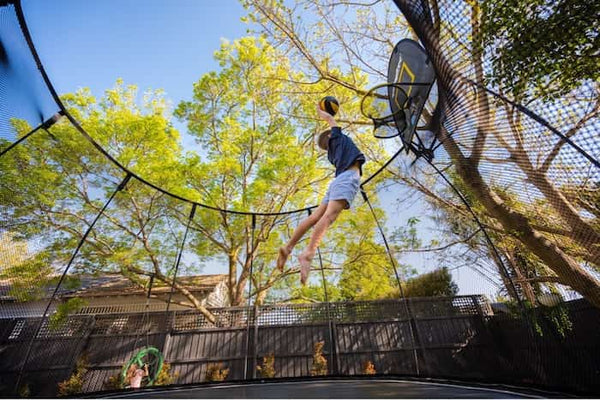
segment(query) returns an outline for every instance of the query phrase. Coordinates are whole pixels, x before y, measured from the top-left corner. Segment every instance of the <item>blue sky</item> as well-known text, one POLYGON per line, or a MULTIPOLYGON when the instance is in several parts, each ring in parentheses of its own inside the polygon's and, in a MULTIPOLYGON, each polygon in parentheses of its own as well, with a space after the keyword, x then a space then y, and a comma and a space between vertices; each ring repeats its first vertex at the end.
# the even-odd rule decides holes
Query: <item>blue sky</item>
POLYGON ((161 88, 175 104, 181 100, 191 98, 193 83, 203 74, 218 67, 212 56, 219 46, 222 38, 231 40, 243 36, 249 27, 239 20, 246 13, 237 0, 113 0, 91 1, 57 0, 23 0, 23 9, 35 44, 44 65, 58 93, 72 92, 81 87, 89 87, 96 96, 101 96, 104 90, 112 87, 118 78, 123 78, 125 83, 137 84, 140 90, 161 88))
MULTIPOLYGON (((23 0, 23 8, 34 43, 52 83, 59 94, 73 92, 82 87, 89 87, 96 97, 101 97, 105 89, 112 88, 119 77, 127 84, 136 84, 141 91, 148 89, 162 89, 175 107, 180 101, 191 99, 193 84, 205 73, 219 68, 212 55, 223 39, 232 40, 246 35, 249 26, 239 20, 246 12, 237 0, 109 0, 95 1, 53 0, 23 0)), ((421 216, 421 234, 426 243, 431 237, 432 222, 423 215, 424 200, 402 210, 402 216, 394 216, 395 224, 405 224, 408 217, 421 216)), ((453 276, 461 288, 461 293, 479 293, 483 284, 474 280, 472 271, 466 268, 462 271, 454 271, 453 276)), ((414 254, 406 257, 405 262, 409 262, 422 273, 436 267, 428 254, 414 254)), ((195 147, 193 140, 184 137, 184 146, 189 149, 195 147)), ((174 125, 183 135, 186 126, 174 120, 174 125)), ((384 201, 392 201, 397 195, 388 195, 384 201)))

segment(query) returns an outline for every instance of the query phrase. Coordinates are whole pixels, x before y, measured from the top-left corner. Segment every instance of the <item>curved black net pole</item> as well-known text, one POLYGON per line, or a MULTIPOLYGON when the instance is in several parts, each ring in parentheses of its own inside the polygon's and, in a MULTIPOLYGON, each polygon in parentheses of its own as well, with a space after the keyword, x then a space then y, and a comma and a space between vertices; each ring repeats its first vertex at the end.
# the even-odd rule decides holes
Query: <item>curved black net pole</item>
MULTIPOLYGON (((318 247, 317 252, 322 278, 322 283, 324 292, 326 313, 328 324, 328 328, 331 351, 330 350, 333 361, 333 374, 338 376, 339 372, 339 365, 337 349, 336 338, 334 334, 334 325, 331 314, 327 287, 327 283, 325 275, 320 247, 318 247)), ((309 208, 308 214, 311 215, 312 211, 309 208)))
POLYGON ((190 226, 195 214, 197 205, 193 204, 191 209, 186 228, 178 254, 174 268, 173 279, 171 285, 171 287, 167 304, 166 313, 167 317, 169 311, 172 298, 174 292, 174 288, 178 271, 186 241, 189 232, 190 226))
POLYGON ((38 335, 47 316, 49 310, 67 274, 80 249, 83 245, 96 223, 110 204, 119 191, 124 189, 131 177, 131 175, 127 174, 106 202, 103 207, 96 216, 80 240, 61 276, 49 300, 37 326, 35 331, 32 336, 24 359, 17 378, 14 389, 15 393, 18 393, 19 388, 25 368, 29 359, 34 341, 38 335))
MULTIPOLYGON (((257 315, 256 310, 257 308, 256 303, 252 309, 252 315, 250 315, 252 285, 253 272, 254 244, 256 221, 256 215, 252 214, 251 237, 251 242, 248 250, 250 257, 250 268, 248 281, 247 312, 246 345, 246 353, 244 359, 244 374, 243 379, 247 381, 248 371, 248 362, 250 350, 250 324, 252 320, 256 326, 256 317, 257 315)), ((255 352, 253 352, 253 361, 256 357, 255 352)), ((255 375, 255 369, 253 369, 253 378, 255 375)), ((254 337, 254 343, 256 340, 254 337)))
MULTIPOLYGON (((149 347, 149 334, 151 330, 149 311, 150 305, 151 293, 153 286, 155 276, 156 275, 152 274, 150 276, 148 292, 147 293, 145 309, 143 320, 143 325, 149 324, 147 328, 145 340, 146 348, 149 347)), ((137 342, 136 340, 136 344, 137 346, 137 342)))
POLYGON ((35 128, 25 135, 16 141, 11 144, 5 149, 0 152, 0 157, 1 157, 13 148, 26 140, 35 133, 39 131, 39 130, 43 130, 50 134, 47 130, 59 120, 64 114, 61 110, 47 120, 43 122, 35 128))
MULTIPOLYGON (((149 277, 148 286, 148 290, 146 294, 146 298, 144 310, 142 314, 142 318, 140 326, 135 328, 135 339, 132 343, 131 350, 130 352, 133 356, 135 351, 138 346, 139 341, 142 331, 146 325, 150 322, 149 315, 149 307, 150 303, 151 293, 153 287, 155 275, 154 273, 143 273, 149 277)), ((150 325, 146 332, 146 347, 149 347, 148 335, 149 337, 150 325)))
POLYGON ((402 144, 402 145, 396 153, 373 174, 360 184, 362 186, 361 187, 367 184, 387 168, 387 166, 391 164, 401 153, 405 148, 404 144, 402 144))
POLYGON ((514 107, 549 130, 563 141, 568 144, 580 154, 598 168, 600 168, 600 162, 588 153, 569 138, 553 126, 546 120, 542 117, 525 106, 510 100, 505 96, 470 79, 465 78, 465 81, 473 85, 497 98, 498 98, 514 107))
POLYGON ((178 271, 182 256, 185 246, 191 223, 194 217, 196 210, 197 204, 192 204, 192 205, 185 231, 174 267, 173 278, 165 312, 165 316, 164 320, 166 333, 164 342, 163 343, 163 354, 168 347, 170 342, 172 328, 175 321, 175 316, 172 320, 169 317, 170 306, 174 292, 174 288, 176 281, 178 271))
POLYGON ((496 247, 485 229, 485 228, 475 213, 470 206, 466 198, 460 192, 435 165, 431 161, 427 160, 428 162, 434 169, 459 197, 466 206, 486 238, 486 242, 490 245, 496 257, 504 275, 505 275, 518 303, 520 311, 525 323, 528 332, 533 344, 533 348, 538 356, 541 355, 540 349, 538 343, 538 338, 535 334, 532 320, 528 314, 525 306, 522 301, 511 277, 508 273, 508 269, 506 268, 502 259, 496 247))
POLYGON ((460 198, 467 208, 487 240, 486 241, 492 249, 502 271, 509 283, 511 288, 517 299, 517 301, 523 313, 525 312, 525 308, 520 297, 517 295, 519 294, 509 273, 507 268, 506 268, 498 250, 489 236, 485 228, 471 207, 468 201, 450 180, 444 175, 442 171, 437 168, 434 163, 426 159, 427 161, 442 178, 460 198))
POLYGON ((382 238, 392 266, 394 270, 395 276, 400 293, 400 297, 404 302, 405 311, 409 320, 409 329, 413 345, 413 355, 415 366, 415 372, 418 377, 420 374, 420 368, 417 350, 420 346, 420 340, 417 333, 416 322, 414 318, 407 298, 405 297, 397 267, 382 227, 377 217, 370 201, 361 185, 361 194, 364 200, 368 205, 371 212, 374 218, 382 238))

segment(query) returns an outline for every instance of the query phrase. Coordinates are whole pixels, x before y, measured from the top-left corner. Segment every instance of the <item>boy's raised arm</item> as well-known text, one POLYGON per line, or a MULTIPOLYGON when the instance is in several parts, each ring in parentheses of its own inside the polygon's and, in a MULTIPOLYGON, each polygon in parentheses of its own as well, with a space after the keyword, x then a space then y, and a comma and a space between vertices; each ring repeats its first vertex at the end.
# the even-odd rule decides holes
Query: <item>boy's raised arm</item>
POLYGON ((329 124, 330 128, 338 127, 338 125, 334 117, 320 108, 318 104, 317 105, 317 112, 318 116, 324 120, 329 124))

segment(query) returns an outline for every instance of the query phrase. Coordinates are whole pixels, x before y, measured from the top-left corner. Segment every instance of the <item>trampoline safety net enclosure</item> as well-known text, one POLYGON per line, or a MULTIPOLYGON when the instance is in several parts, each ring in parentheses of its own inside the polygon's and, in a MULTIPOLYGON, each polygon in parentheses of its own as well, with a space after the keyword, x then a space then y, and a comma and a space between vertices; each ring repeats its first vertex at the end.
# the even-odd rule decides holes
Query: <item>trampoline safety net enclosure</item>
MULTIPOLYGON (((600 120, 600 90, 597 61, 600 3, 574 0, 530 1, 385 0, 368 4, 309 0, 301 7, 257 0, 242 0, 256 34, 225 43, 215 55, 220 67, 193 83, 194 95, 170 112, 158 91, 141 100, 135 88, 119 81, 103 94, 57 92, 36 49, 21 2, 0 0, 0 396, 63 397, 106 391, 130 396, 140 387, 164 397, 180 386, 232 382, 248 397, 259 379, 268 387, 287 379, 304 380, 307 391, 345 379, 367 392, 380 377, 397 397, 437 395, 433 380, 590 396, 600 396, 600 120), (340 101, 339 123, 366 156, 360 190, 349 211, 343 211, 318 245, 307 284, 301 285, 298 255, 309 245, 311 230, 295 247, 283 269, 276 268, 278 251, 320 204, 334 171, 314 141, 325 127, 315 119, 315 100, 330 94, 340 101), (173 119, 182 121, 203 152, 184 148, 173 119)), ((463 389, 454 394, 486 398, 500 395, 463 389)))

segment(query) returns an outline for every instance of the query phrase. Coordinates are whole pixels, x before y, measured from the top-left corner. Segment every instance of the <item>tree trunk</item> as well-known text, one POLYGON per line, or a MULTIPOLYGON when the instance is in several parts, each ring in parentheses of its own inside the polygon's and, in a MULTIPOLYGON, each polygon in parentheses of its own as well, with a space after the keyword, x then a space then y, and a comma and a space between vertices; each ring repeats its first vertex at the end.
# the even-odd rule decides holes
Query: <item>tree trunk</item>
POLYGON ((256 296, 256 305, 261 306, 263 305, 268 291, 266 290, 262 290, 258 292, 256 296))
POLYGON ((564 221, 568 224, 571 229, 571 238, 584 249, 589 251, 590 255, 586 260, 600 268, 600 234, 587 222, 581 217, 573 206, 559 190, 549 181, 548 177, 540 173, 531 166, 528 169, 525 163, 522 167, 519 162, 520 167, 526 174, 529 180, 544 196, 564 221))
POLYGON ((520 288, 523 294, 528 301, 533 305, 535 304, 536 300, 535 292, 533 287, 530 282, 528 282, 521 269, 521 264, 518 259, 516 249, 506 250, 507 259, 511 267, 515 274, 515 285, 520 288))
POLYGON ((526 247, 538 257, 568 285, 578 292, 600 309, 600 282, 583 269, 580 265, 539 232, 533 229, 527 217, 522 214, 510 209, 495 192, 488 187, 476 167, 472 165, 471 161, 462 155, 456 143, 444 130, 440 130, 444 147, 455 163, 457 173, 491 215, 500 222, 507 232, 513 233, 526 247))
POLYGON ((228 291, 229 305, 234 306, 238 305, 235 303, 236 295, 235 291, 237 284, 237 261, 238 249, 231 251, 228 255, 228 271, 229 275, 228 280, 228 291))

